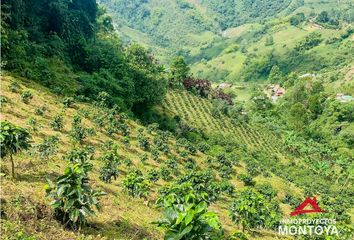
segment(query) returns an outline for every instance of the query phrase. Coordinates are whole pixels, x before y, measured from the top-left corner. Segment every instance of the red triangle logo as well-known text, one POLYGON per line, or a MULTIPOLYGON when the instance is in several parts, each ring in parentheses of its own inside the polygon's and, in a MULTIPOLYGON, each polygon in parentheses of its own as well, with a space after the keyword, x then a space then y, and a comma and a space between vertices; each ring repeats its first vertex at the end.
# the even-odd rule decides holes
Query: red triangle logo
POLYGON ((315 197, 312 199, 309 197, 299 205, 290 215, 293 216, 301 214, 314 213, 325 212, 324 210, 320 209, 320 208, 317 204, 316 197, 315 197), (305 210, 306 206, 307 206, 309 205, 313 208, 309 210, 305 210))

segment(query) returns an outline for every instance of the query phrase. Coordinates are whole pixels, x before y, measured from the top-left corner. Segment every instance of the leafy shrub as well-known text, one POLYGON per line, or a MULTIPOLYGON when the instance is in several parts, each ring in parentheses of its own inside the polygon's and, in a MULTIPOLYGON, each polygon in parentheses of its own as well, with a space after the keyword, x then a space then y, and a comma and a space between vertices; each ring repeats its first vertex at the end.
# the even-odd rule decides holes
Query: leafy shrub
POLYGON ((21 89, 20 85, 16 82, 15 81, 11 81, 10 85, 9 86, 9 90, 14 93, 19 93, 20 89, 21 89))
POLYGON ((89 184, 88 172, 92 170, 92 164, 87 162, 87 157, 84 161, 78 162, 66 168, 63 175, 57 178, 56 183, 49 182, 49 184, 46 188, 47 196, 53 198, 53 202, 51 204, 55 211, 55 217, 67 227, 76 229, 81 227, 86 224, 86 216, 95 216, 94 208, 100 210, 99 197, 100 197, 106 194, 103 192, 93 190, 89 184))
POLYGON ((170 191, 164 196, 159 198, 158 201, 164 209, 164 218, 154 223, 165 229, 165 239, 197 240, 198 239, 222 239, 222 229, 216 214, 208 211, 208 207, 207 203, 198 199, 189 185, 185 185, 181 186, 176 186, 170 189, 170 191))
POLYGON ((284 203, 291 205, 293 207, 297 207, 301 202, 301 200, 295 197, 288 193, 286 193, 282 201, 284 203))
POLYGON ((159 179, 159 173, 156 169, 152 169, 148 171, 147 176, 148 180, 151 182, 157 182, 159 179))
POLYGON ((125 166, 130 167, 134 164, 133 163, 132 160, 128 158, 124 158, 122 161, 124 165, 125 163, 125 166))
POLYGON ((21 97, 21 101, 25 103, 25 104, 29 104, 27 103, 31 102, 29 101, 33 99, 33 94, 29 91, 24 91, 23 93, 22 91, 21 97))
POLYGON ((124 136, 126 137, 123 137, 122 141, 126 148, 129 148, 130 146, 130 138, 128 136, 124 136))
POLYGON ((190 201, 190 200, 194 200, 198 202, 204 201, 209 198, 208 197, 208 193, 202 191, 197 191, 192 187, 192 183, 187 181, 185 182, 175 182, 168 184, 165 185, 158 190, 159 196, 157 200, 158 207, 159 206, 163 206, 164 202, 168 200, 174 204, 192 203, 190 201), (193 194, 194 195, 194 199, 189 199, 184 197, 189 194, 193 194))
POLYGON ((103 107, 108 107, 110 104, 111 97, 110 94, 104 91, 100 91, 102 92, 99 92, 97 98, 98 106, 103 107))
POLYGON ((159 151, 155 148, 154 147, 151 151, 151 156, 154 161, 157 161, 159 157, 159 151))
POLYGON ((145 153, 141 155, 140 160, 142 164, 145 164, 148 159, 148 155, 145 153))
POLYGON ((170 152, 170 150, 168 144, 167 144, 165 139, 164 141, 162 137, 156 137, 154 140, 154 144, 155 144, 157 149, 162 152, 166 154, 170 152))
POLYGON ((179 138, 179 140, 178 138, 176 142, 177 148, 177 149, 181 148, 185 148, 189 153, 194 154, 195 154, 197 150, 196 149, 191 142, 190 143, 187 139, 183 138, 179 138))
POLYGON ((246 169, 249 175, 254 176, 256 176, 263 172, 260 168, 258 163, 257 162, 253 160, 249 160, 248 162, 247 160, 247 164, 246 169))
POLYGON ((193 170, 197 168, 197 165, 194 159, 190 158, 188 158, 185 163, 185 168, 188 170, 193 170))
POLYGON ((215 161, 215 159, 213 157, 209 156, 207 156, 206 160, 205 158, 205 163, 208 165, 212 165, 215 161))
POLYGON ((63 158, 73 164, 80 164, 82 165, 89 160, 93 159, 94 150, 88 147, 83 148, 73 149, 67 152, 67 153, 63 158))
POLYGON ((157 131, 159 127, 160 126, 156 123, 152 123, 154 124, 149 124, 147 127, 147 132, 150 134, 154 133, 152 132, 157 132, 157 131))
POLYGON ((35 132, 37 132, 41 126, 37 121, 35 118, 31 117, 30 117, 27 122, 29 127, 30 131, 35 132))
POLYGON ((44 106, 39 106, 41 107, 37 107, 35 110, 35 114, 41 116, 45 115, 44 114, 47 110, 48 109, 44 106))
POLYGON ((182 158, 187 158, 189 156, 188 152, 183 150, 184 151, 180 151, 179 154, 182 158))
POLYGON ((183 147, 187 146, 188 142, 188 140, 184 138, 178 138, 176 141, 176 147, 179 148, 185 148, 183 147))
POLYGON ((278 223, 279 225, 280 213, 271 209, 273 209, 269 202, 259 193, 252 189, 247 188, 238 194, 234 199, 229 209, 230 216, 233 222, 242 226, 242 230, 255 228, 259 227, 268 228, 275 228, 278 223))
POLYGON ((136 170, 131 170, 126 177, 123 182, 123 187, 127 190, 129 195, 136 197, 144 197, 144 198, 148 196, 150 189, 149 183, 146 181, 141 172, 142 171, 136 170))
POLYGON ((234 194, 235 190, 235 188, 233 184, 228 181, 222 181, 219 185, 221 192, 222 192, 230 196, 232 196, 234 194))
POLYGON ((15 177, 15 168, 14 164, 13 155, 14 155, 20 152, 29 148, 30 146, 30 135, 26 130, 15 125, 7 121, 1 121, 0 124, 0 155, 2 160, 4 156, 9 156, 11 163, 11 169, 12 177, 15 177))
POLYGON ((94 116, 93 119, 92 119, 95 125, 100 128, 103 128, 105 124, 105 116, 100 114, 98 114, 94 116))
POLYGON ((213 172, 204 170, 202 171, 190 171, 178 178, 176 182, 179 184, 187 183, 191 184, 191 186, 195 192, 197 194, 204 195, 202 194, 207 195, 207 199, 204 200, 208 202, 213 202, 217 200, 220 194, 220 190, 216 181, 215 176, 211 173, 213 172))
POLYGON ((219 171, 220 171, 220 177, 222 178, 229 179, 232 173, 233 173, 233 169, 227 166, 222 166, 219 171))
POLYGON ((160 170, 160 174, 161 178, 165 181, 169 181, 171 178, 171 172, 166 166, 162 166, 160 170))
POLYGON ((43 158, 47 159, 51 156, 57 153, 58 145, 59 141, 59 137, 57 136, 51 136, 44 138, 44 139, 42 143, 38 145, 37 149, 40 157, 43 158))
POLYGON ((210 150, 210 146, 206 143, 203 142, 199 143, 198 142, 197 148, 200 152, 204 153, 210 150))
POLYGON ((252 177, 246 174, 240 174, 238 177, 240 180, 244 182, 245 186, 254 186, 255 184, 255 182, 254 182, 252 177))
POLYGON ((120 163, 120 159, 117 152, 117 148, 116 145, 113 147, 101 157, 101 159, 104 163, 104 164, 100 170, 100 179, 106 183, 110 183, 113 177, 115 181, 116 180, 119 174, 118 167, 120 163))
POLYGON ((166 162, 166 166, 170 169, 175 173, 178 171, 178 164, 176 159, 174 158, 169 158, 166 162))
POLYGON ((94 128, 87 128, 85 129, 86 131, 86 135, 89 136, 96 136, 96 132, 94 128))
POLYGON ((61 131, 63 128, 63 116, 61 115, 55 115, 53 119, 50 123, 50 127, 55 131, 61 131))
POLYGON ((150 145, 147 139, 144 135, 143 133, 139 133, 138 136, 138 141, 139 147, 146 151, 148 150, 150 145))
POLYGON ((2 107, 2 105, 8 103, 9 101, 9 100, 6 96, 0 95, 0 107, 2 107))
POLYGON ((82 121, 80 116, 76 115, 75 115, 72 122, 72 128, 70 131, 70 135, 72 138, 74 140, 80 143, 86 138, 87 134, 87 133, 86 129, 82 126, 82 121))
POLYGON ((75 102, 74 98, 70 97, 66 97, 68 98, 64 98, 62 102, 65 108, 69 108, 73 107, 73 106, 75 102))
POLYGON ((264 184, 256 185, 255 189, 265 197, 266 199, 270 201, 271 200, 277 195, 277 191, 274 189, 273 188, 269 183, 264 184))
POLYGON ((110 183, 112 180, 113 177, 115 181, 116 180, 119 174, 118 167, 119 163, 118 162, 108 163, 110 162, 105 162, 105 164, 101 167, 100 172, 100 179, 105 182, 108 183, 110 183))

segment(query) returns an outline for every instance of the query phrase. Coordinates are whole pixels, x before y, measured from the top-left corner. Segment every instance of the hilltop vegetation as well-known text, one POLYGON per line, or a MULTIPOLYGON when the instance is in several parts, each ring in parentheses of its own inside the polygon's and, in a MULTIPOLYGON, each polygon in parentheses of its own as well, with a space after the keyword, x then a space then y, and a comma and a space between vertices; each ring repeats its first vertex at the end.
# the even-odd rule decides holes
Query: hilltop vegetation
POLYGON ((114 33, 111 19, 105 15, 103 9, 97 6, 95 1, 69 1, 63 0, 54 2, 42 1, 3 1, 4 16, 2 20, 2 52, 4 60, 4 68, 23 77, 29 78, 50 88, 56 94, 81 96, 82 99, 95 100, 99 92, 106 92, 112 97, 108 101, 112 107, 114 103, 121 109, 133 111, 141 107, 147 108, 162 100, 167 84, 162 77, 162 67, 155 63, 154 59, 141 47, 133 45, 126 49, 114 33))

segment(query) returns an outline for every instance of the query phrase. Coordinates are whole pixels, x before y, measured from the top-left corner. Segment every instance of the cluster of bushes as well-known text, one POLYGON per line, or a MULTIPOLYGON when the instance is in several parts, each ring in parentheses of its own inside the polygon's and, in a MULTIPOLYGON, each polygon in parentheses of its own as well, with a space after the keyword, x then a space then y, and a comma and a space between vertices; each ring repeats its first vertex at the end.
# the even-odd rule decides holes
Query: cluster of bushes
POLYGON ((313 32, 306 36, 304 39, 297 43, 295 50, 300 51, 298 52, 309 50, 314 47, 318 46, 322 41, 323 40, 320 33, 317 32, 313 32))
POLYGON ((304 13, 298 13, 294 15, 295 16, 290 17, 289 21, 291 25, 296 26, 297 26, 303 22, 305 21, 305 17, 304 13))

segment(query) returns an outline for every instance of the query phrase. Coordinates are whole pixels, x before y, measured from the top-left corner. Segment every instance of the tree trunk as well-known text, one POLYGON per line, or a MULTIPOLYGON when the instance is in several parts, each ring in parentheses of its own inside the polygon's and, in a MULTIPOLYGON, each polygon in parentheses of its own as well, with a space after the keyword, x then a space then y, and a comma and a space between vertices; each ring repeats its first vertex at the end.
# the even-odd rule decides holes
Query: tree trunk
POLYGON ((11 168, 12 178, 15 178, 15 168, 12 154, 10 153, 11 168))

